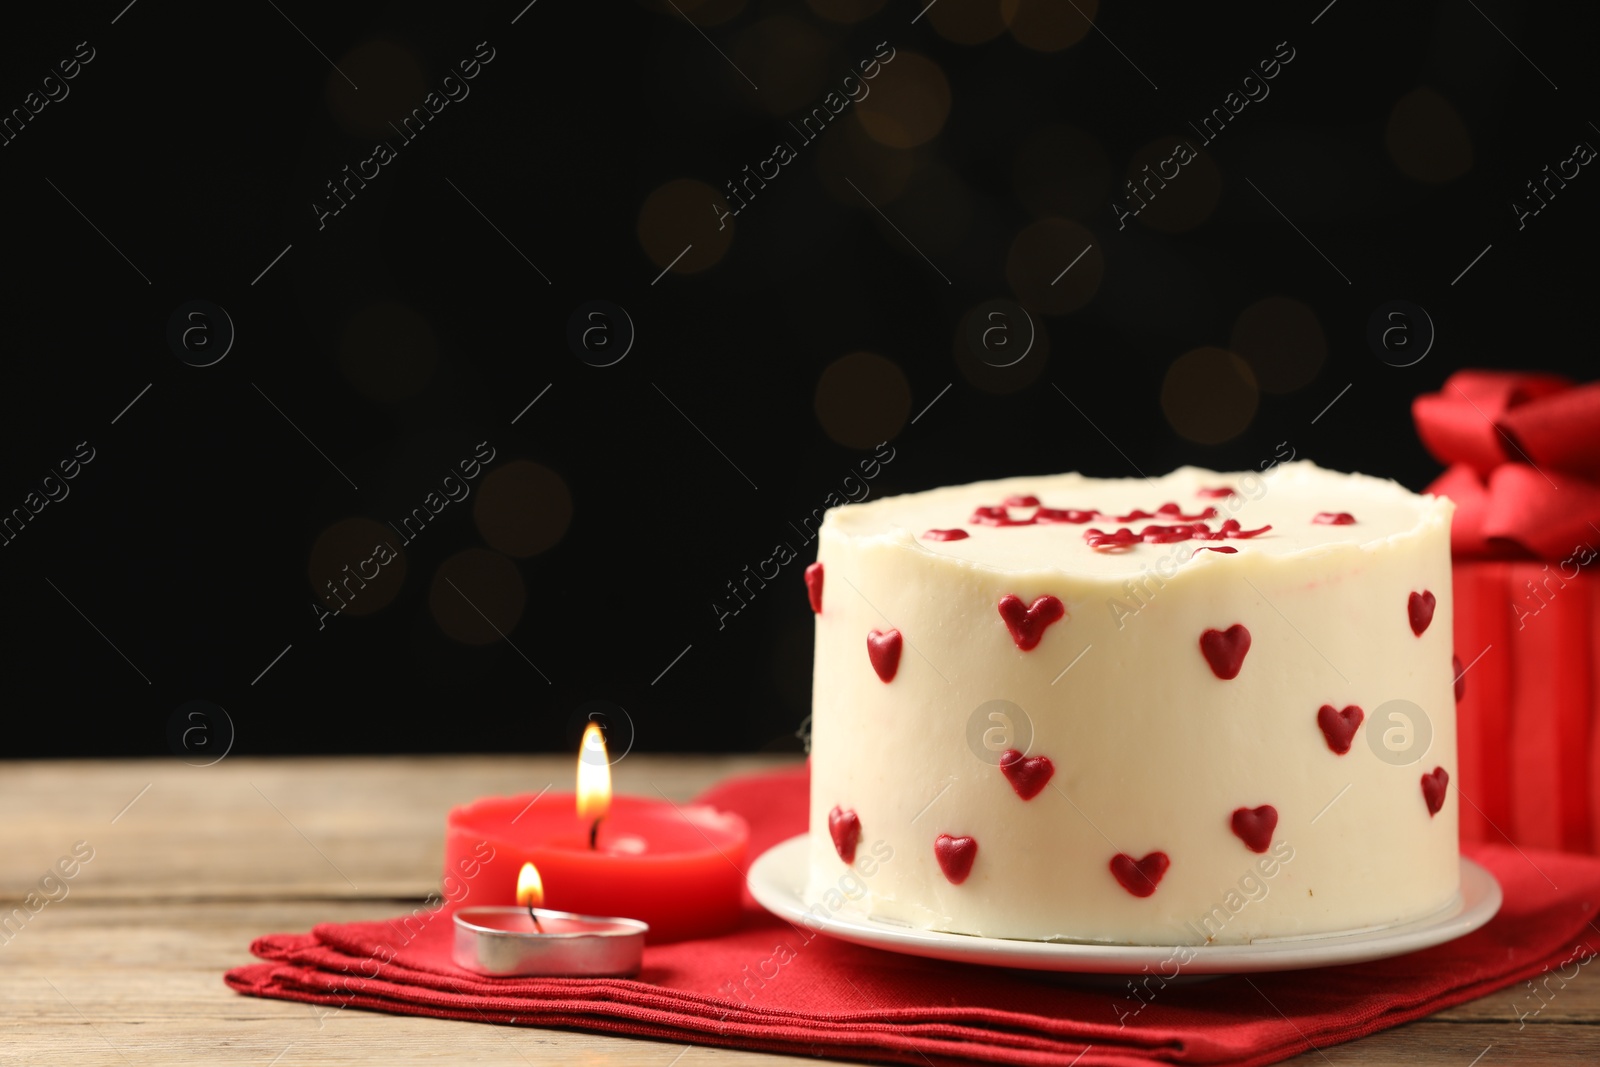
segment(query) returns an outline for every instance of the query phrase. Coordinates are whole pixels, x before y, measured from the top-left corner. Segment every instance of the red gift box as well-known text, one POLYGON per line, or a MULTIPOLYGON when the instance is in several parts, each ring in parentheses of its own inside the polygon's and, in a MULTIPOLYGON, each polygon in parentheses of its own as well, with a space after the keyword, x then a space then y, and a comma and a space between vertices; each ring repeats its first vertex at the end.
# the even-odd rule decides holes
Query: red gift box
POLYGON ((1452 529, 1456 651, 1459 656, 1458 750, 1462 837, 1467 840, 1509 840, 1516 845, 1600 853, 1600 619, 1600 418, 1600 383, 1577 385, 1556 375, 1464 370, 1451 376, 1438 393, 1417 397, 1412 410, 1422 442, 1448 469, 1428 489, 1457 503, 1452 529))

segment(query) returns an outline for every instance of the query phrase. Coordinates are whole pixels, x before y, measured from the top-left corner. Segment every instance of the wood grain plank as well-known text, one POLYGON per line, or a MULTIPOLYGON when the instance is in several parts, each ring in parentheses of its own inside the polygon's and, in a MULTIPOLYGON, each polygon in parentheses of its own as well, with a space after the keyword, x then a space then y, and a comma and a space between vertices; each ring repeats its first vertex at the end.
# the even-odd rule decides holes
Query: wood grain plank
POLYGON ((0 952, 0 1064, 76 1063, 130 1065, 188 1063, 342 1067, 347 1064, 591 1064, 669 1067, 682 1052, 681 1067, 714 1062, 739 1067, 770 1067, 797 1062, 788 1057, 721 1050, 593 1035, 328 1009, 237 995, 221 982, 225 969, 252 961, 247 948, 252 938, 269 931, 307 929, 318 921, 350 921, 394 914, 396 905, 371 902, 316 901, 167 904, 83 903, 71 898, 46 909, 0 952))
MULTIPOLYGON (((91 842, 96 854, 68 884, 68 896, 48 905, 0 948, 0 1065, 63 1061, 137 1065, 200 1061, 219 1064, 489 1063, 506 1065, 556 1063, 694 1067, 705 1062, 773 1067, 796 1059, 572 1033, 477 1025, 349 1011, 322 1017, 304 1005, 239 997, 221 983, 223 970, 249 960, 248 943, 260 933, 397 913, 433 889, 442 850, 443 817, 448 806, 487 793, 536 791, 549 781, 562 789, 573 771, 571 758, 514 756, 227 760, 209 769, 165 761, 8 764, 0 778, 0 900, 16 901, 77 839, 91 842)), ((1525 1063, 1600 1063, 1600 968, 1584 967, 1571 982, 1515 987, 1354 1043, 1310 1051, 1290 1061, 1300 1067, 1349 1063, 1467 1067, 1483 1052, 1486 1067, 1512 1056, 1525 1063)), ((619 790, 685 799, 719 778, 793 762, 787 757, 671 757, 638 755, 616 766, 619 790)))
MULTIPOLYGON (((249 961, 248 943, 261 932, 307 929, 316 922, 382 917, 396 910, 391 902, 319 901, 247 901, 141 904, 70 899, 47 908, 9 944, 0 945, 0 1000, 8 1009, 0 1018, 0 1064, 56 1061, 68 1053, 81 1062, 148 1064, 202 1059, 213 1064, 265 1064, 289 1046, 278 1065, 367 1063, 416 1064, 441 1062, 638 1064, 642 1067, 667 1067, 683 1047, 597 1036, 399 1017, 349 1010, 326 1016, 304 1005, 240 997, 221 984, 225 969, 249 961)), ((1488 1045, 1523 1062, 1596 1062, 1600 1054, 1600 978, 1585 968, 1536 1015, 1519 1022, 1504 992, 1409 1026, 1295 1058, 1294 1063, 1447 1064, 1464 1067, 1488 1045)), ((681 1060, 682 1067, 708 1062, 775 1067, 784 1057, 696 1048, 681 1060)))
POLYGON ((1359 1064, 1363 1067, 1503 1067, 1508 1063, 1593 1067, 1600 1059, 1600 1027, 1581 1024, 1547 1024, 1518 1031, 1515 1025, 1443 1023, 1431 1018, 1371 1035, 1361 1040, 1310 1051, 1283 1062, 1290 1067, 1336 1067, 1359 1064))
MULTIPOLYGON (((6 827, 0 855, 0 901, 18 899, 81 839, 96 852, 70 884, 71 895, 111 899, 192 899, 326 897, 422 897, 437 886, 442 859, 445 816, 450 807, 484 795, 571 789, 576 758, 548 756, 485 756, 324 759, 227 759, 212 767, 194 768, 172 760, 11 763, 0 776, 0 824, 6 827)), ((686 800, 717 779, 795 762, 792 756, 681 757, 637 754, 624 758, 612 769, 618 791, 686 800)))

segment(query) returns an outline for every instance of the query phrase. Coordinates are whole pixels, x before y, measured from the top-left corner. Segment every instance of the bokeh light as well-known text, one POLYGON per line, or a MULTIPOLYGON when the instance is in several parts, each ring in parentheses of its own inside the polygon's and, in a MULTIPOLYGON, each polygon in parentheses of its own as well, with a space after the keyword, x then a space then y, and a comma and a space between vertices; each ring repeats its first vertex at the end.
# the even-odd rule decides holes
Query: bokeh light
POLYGON ((1449 181, 1470 170, 1475 160, 1471 137, 1459 113, 1447 99, 1433 89, 1423 86, 1398 99, 1392 110, 1386 128, 1385 143, 1390 156, 1403 174, 1419 182, 1437 184, 1449 181))
POLYGON ((331 611, 344 615, 360 616, 373 613, 390 604, 398 595, 404 584, 406 573, 406 561, 401 538, 391 527, 370 518, 352 517, 333 523, 317 536, 310 551, 307 574, 314 596, 331 611))
POLYGON ((1007 8, 1016 6, 1007 0, 944 0, 933 5, 927 12, 927 17, 936 32, 945 39, 954 43, 968 45, 982 44, 1002 34, 1007 28, 1007 8))
POLYGON ((724 257, 733 239, 735 219, 731 214, 719 220, 719 213, 734 208, 723 193, 698 180, 684 178, 668 182, 649 194, 640 209, 637 231, 643 249, 658 268, 665 269, 670 265, 674 274, 692 274, 712 267, 724 257))
POLYGON ((1104 274, 1105 261, 1093 234, 1079 223, 1065 219, 1042 219, 1025 226, 1012 242, 1005 266, 1006 279, 1018 301, 1030 310, 1049 315, 1067 314, 1079 310, 1097 294, 1104 274))
POLYGON ((824 83, 831 71, 828 40, 809 24, 791 16, 777 15, 763 20, 743 30, 733 47, 733 60, 761 89, 753 96, 765 110, 774 115, 789 115, 815 107, 831 86, 824 83))
POLYGON ((1182 232, 1198 226, 1210 217, 1220 198, 1222 187, 1221 173, 1211 155, 1194 145, 1192 139, 1174 135, 1151 141, 1135 153, 1129 163, 1125 178, 1133 183, 1138 199, 1131 197, 1125 185, 1112 190, 1119 203, 1131 210, 1139 208, 1140 199, 1145 204, 1138 214, 1130 219, 1156 230, 1171 233, 1182 232), (1194 156, 1176 150, 1182 143, 1194 156), (1176 162, 1179 157, 1189 159, 1185 164, 1176 162))
POLYGON ((397 121, 419 106, 431 88, 420 60, 406 45, 390 40, 375 40, 360 43, 339 58, 336 70, 330 70, 325 82, 325 101, 334 121, 346 132, 357 137, 382 139, 394 136, 390 121, 397 121), (361 87, 359 92, 351 85, 352 81, 361 87))
POLYGON ((1055 52, 1076 44, 1090 32, 1098 7, 1097 0, 1074 0, 1070 3, 1060 0, 1002 0, 1002 12, 1014 39, 1024 47, 1041 52, 1055 52))
POLYGON ((825 368, 817 384, 814 401, 816 415, 828 437, 845 447, 867 449, 898 436, 910 413, 911 393, 906 377, 898 365, 883 356, 868 352, 855 352, 839 358, 825 368))
POLYGON ((1327 339, 1315 313, 1305 302, 1285 297, 1270 297, 1253 303, 1241 312, 1234 323, 1229 348, 1247 361, 1261 391, 1282 394, 1302 388, 1314 380, 1327 358, 1327 339))
POLYGON ((929 141, 940 132, 949 114, 951 99, 949 84, 941 68, 931 60, 906 50, 897 50, 891 62, 882 65, 876 77, 868 83, 871 91, 855 105, 855 116, 869 136, 890 147, 911 148, 929 141))
POLYGON ((1258 389, 1249 365, 1237 354, 1216 347, 1201 347, 1178 357, 1168 368, 1161 391, 1161 405, 1168 422, 1180 436, 1201 444, 1218 444, 1236 437, 1248 427, 1259 405, 1258 389))
POLYGON ((437 341, 428 321, 415 311, 397 302, 384 300, 373 303, 359 309, 346 320, 339 340, 338 359, 340 370, 353 387, 369 399, 379 403, 392 403, 412 397, 421 391, 432 377, 438 361, 437 341))
POLYGON ((1092 136, 1074 127, 1057 124, 1036 130, 1029 134, 1017 152, 1014 164, 1014 185, 1018 198, 1035 215, 1058 215, 1081 219, 1092 213, 1103 214, 1111 194, 1112 167, 1105 151, 1092 136))
POLYGON ((485 477, 474 502, 473 517, 480 534, 491 547, 511 557, 526 558, 546 551, 559 542, 570 524, 573 508, 571 493, 560 475, 546 467, 528 460, 516 460, 500 466, 485 477))
POLYGON ((478 646, 488 645, 508 637, 521 619, 526 603, 526 593, 522 577, 516 565, 504 555, 481 548, 470 548, 448 558, 437 568, 429 592, 429 609, 436 623, 447 637, 464 644, 478 646))

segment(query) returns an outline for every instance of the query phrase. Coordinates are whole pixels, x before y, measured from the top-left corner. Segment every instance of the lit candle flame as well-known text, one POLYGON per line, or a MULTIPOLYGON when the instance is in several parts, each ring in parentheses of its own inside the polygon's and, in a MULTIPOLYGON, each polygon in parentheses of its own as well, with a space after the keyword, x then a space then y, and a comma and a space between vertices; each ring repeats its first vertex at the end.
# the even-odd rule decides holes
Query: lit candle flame
POLYGON ((517 905, 531 908, 542 907, 544 900, 544 892, 540 875, 533 863, 525 862, 520 871, 517 883, 516 896, 517 905))
POLYGON ((603 734, 599 726, 592 722, 586 727, 581 743, 577 769, 576 790, 577 815, 580 819, 596 824, 608 814, 611 797, 610 765, 603 734))

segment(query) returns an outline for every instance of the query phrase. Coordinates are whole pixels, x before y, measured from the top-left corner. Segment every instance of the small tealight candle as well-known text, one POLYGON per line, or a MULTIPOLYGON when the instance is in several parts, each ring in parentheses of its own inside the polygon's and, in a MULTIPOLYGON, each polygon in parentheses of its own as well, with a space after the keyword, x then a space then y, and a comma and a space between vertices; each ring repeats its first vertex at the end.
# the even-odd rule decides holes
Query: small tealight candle
POLYGON ((622 976, 634 974, 640 969, 647 924, 633 919, 595 916, 543 909, 543 882, 534 864, 525 863, 518 877, 517 906, 484 906, 459 909, 455 914, 454 961, 463 968, 491 976, 622 976))

